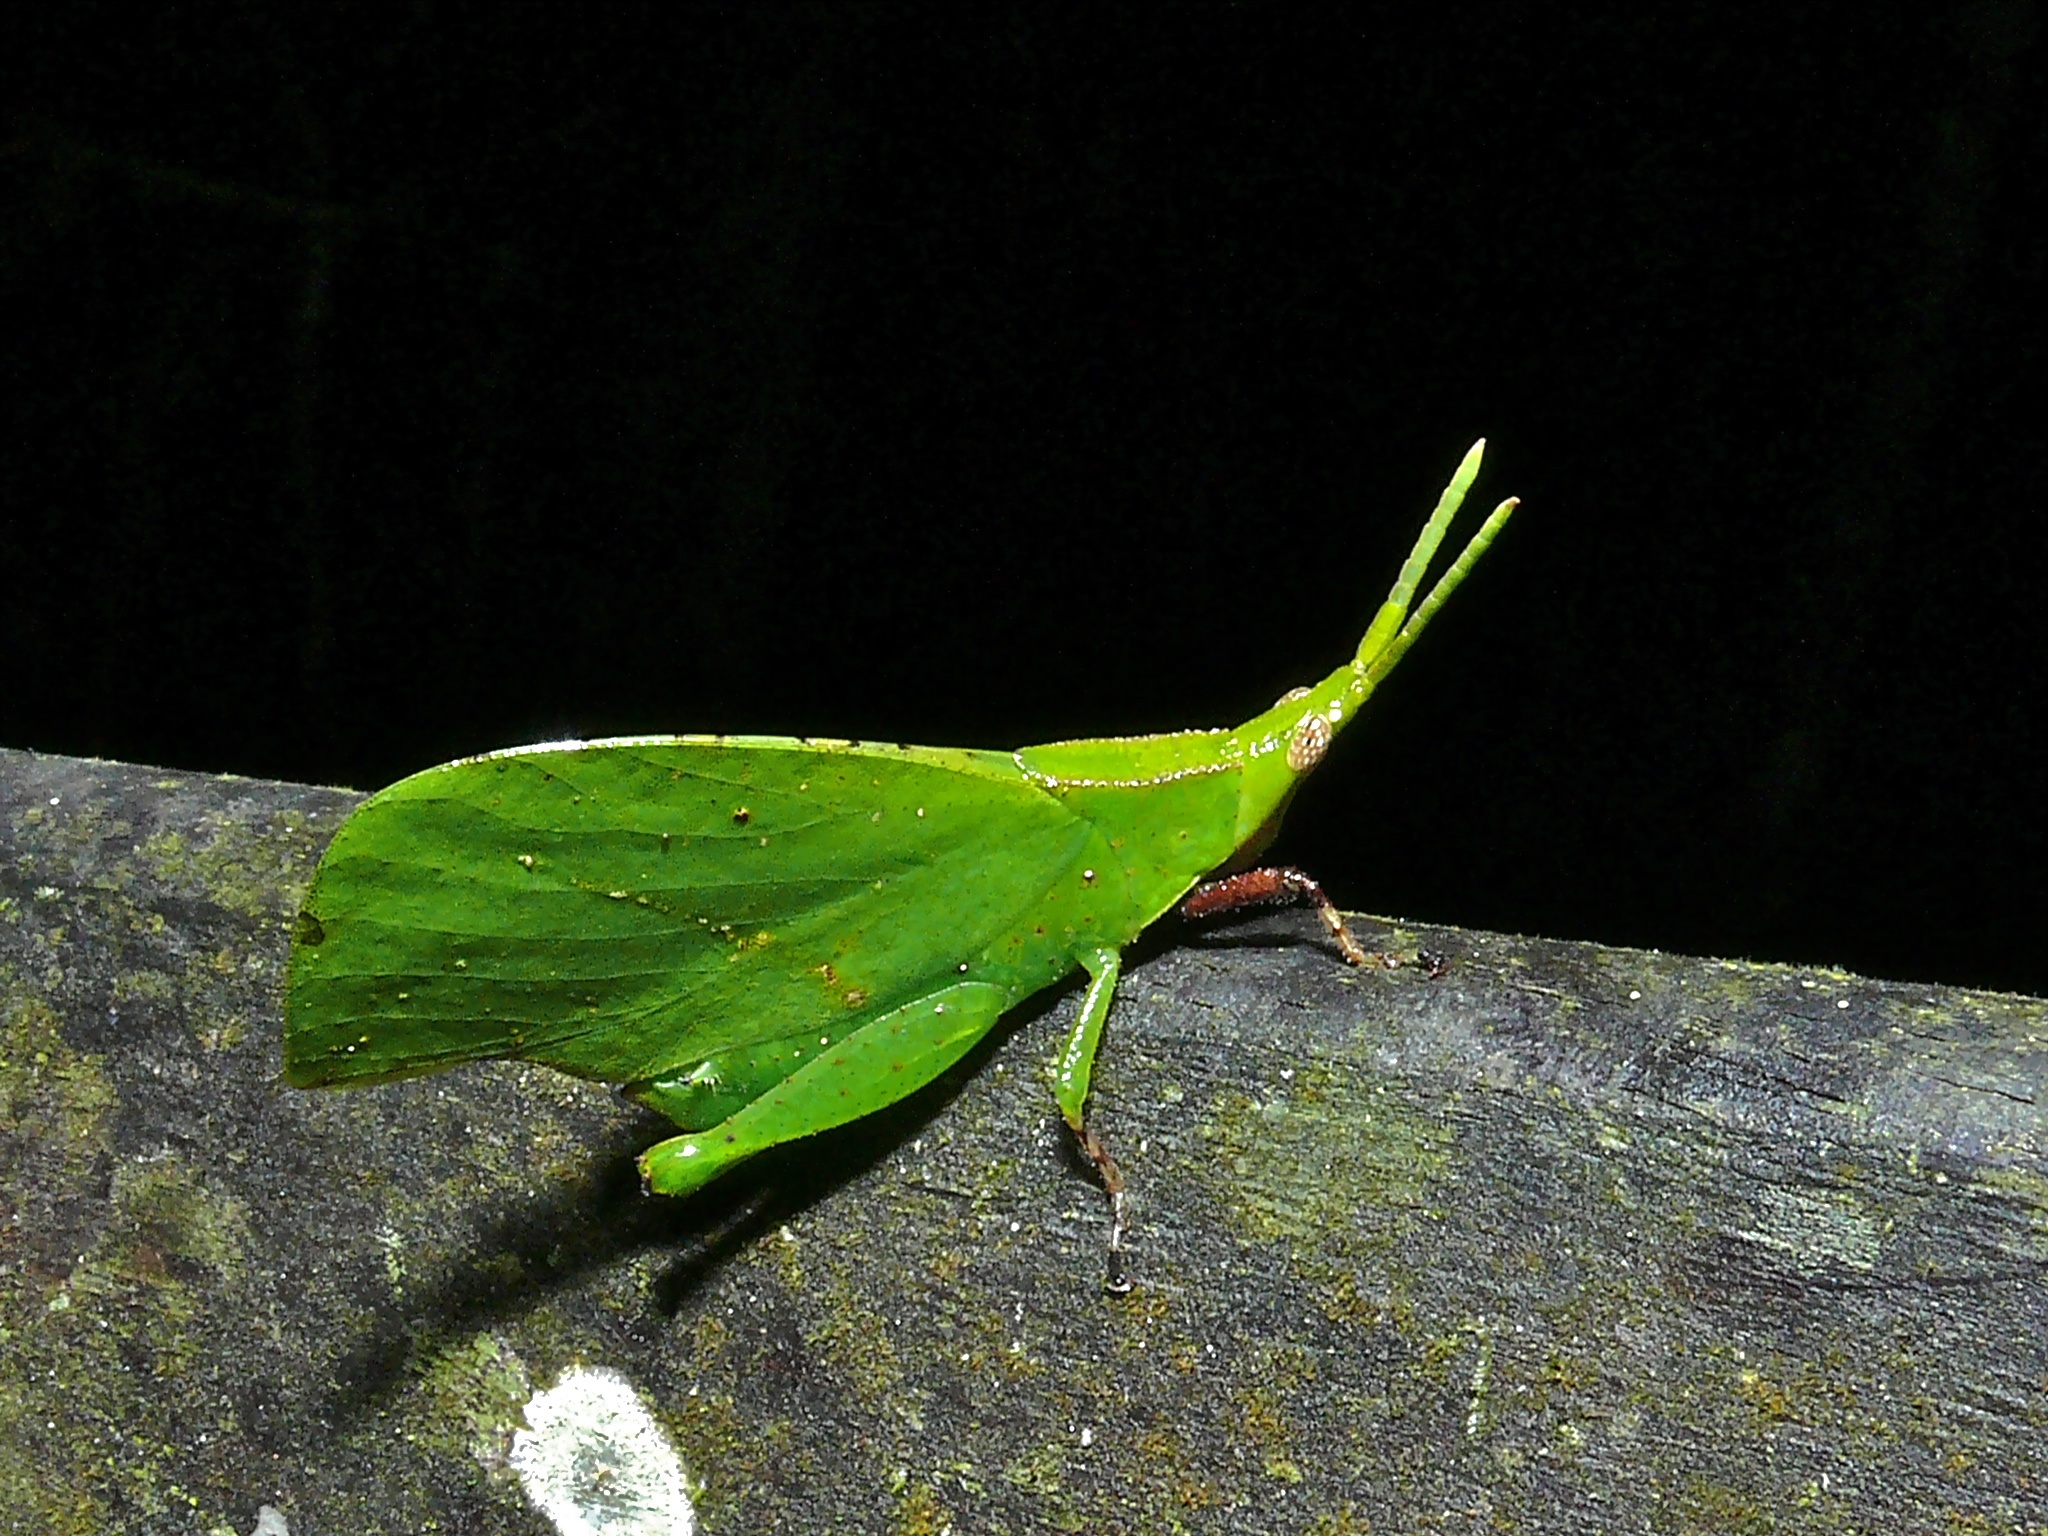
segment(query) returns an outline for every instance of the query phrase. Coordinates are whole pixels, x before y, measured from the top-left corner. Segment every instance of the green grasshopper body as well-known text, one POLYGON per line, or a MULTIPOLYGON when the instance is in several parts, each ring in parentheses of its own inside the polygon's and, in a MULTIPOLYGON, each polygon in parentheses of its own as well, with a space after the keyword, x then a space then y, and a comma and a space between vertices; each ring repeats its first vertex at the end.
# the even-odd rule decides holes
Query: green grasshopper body
MULTIPOLYGON (((1008 752, 757 736, 647 737, 514 748, 425 770, 367 799, 335 834, 296 926, 287 989, 286 1074, 297 1087, 384 1082, 483 1058, 516 1058, 614 1084, 681 1127, 639 1160, 648 1190, 683 1196, 761 1150, 846 1123, 906 1096, 958 1060, 1021 1000, 1083 969, 1090 983, 1054 1071, 1054 1097, 1112 1192, 1114 1246, 1121 1236, 1120 1177, 1082 1114, 1124 947, 1212 873, 1244 868, 1271 839, 1295 790, 1499 530, 1515 503, 1502 503, 1411 616, 1417 586, 1478 468, 1482 443, 1467 455, 1352 660, 1234 729, 1060 742, 1008 752)), ((1302 885, 1289 874, 1204 887, 1211 908, 1302 885)), ((1325 916, 1350 959, 1366 959, 1326 901, 1325 916)))

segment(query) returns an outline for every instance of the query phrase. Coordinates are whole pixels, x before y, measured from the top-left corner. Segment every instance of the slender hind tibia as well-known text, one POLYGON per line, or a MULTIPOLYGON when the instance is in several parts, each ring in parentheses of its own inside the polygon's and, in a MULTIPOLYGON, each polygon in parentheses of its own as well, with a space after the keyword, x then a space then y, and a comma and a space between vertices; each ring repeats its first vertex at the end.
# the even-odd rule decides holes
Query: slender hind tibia
POLYGON ((1425 964, 1432 977, 1443 974, 1442 958, 1422 951, 1368 951, 1361 945, 1345 923, 1342 914, 1318 882, 1304 872, 1294 867, 1261 867, 1200 884, 1179 904, 1182 917, 1198 920, 1251 907, 1307 901, 1314 904, 1321 919, 1348 962, 1358 966, 1377 966, 1390 969, 1418 963, 1425 964))

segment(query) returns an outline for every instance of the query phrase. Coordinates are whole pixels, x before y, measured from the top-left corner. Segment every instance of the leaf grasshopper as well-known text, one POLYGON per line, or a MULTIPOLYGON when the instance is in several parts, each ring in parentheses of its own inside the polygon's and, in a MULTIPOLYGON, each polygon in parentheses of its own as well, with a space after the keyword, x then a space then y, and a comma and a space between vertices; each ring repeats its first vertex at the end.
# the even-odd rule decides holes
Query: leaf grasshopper
POLYGON ((1111 1201, 1111 1284, 1119 1286, 1126 1228, 1122 1174, 1083 1111, 1126 945, 1171 909, 1197 916, 1270 900, 1310 899, 1349 962, 1371 962, 1328 897, 1299 870, 1255 868, 1297 789, 1499 532, 1517 502, 1501 502, 1419 604, 1414 596, 1481 463, 1483 440, 1467 453, 1351 660, 1235 728, 1084 740, 991 751, 765 736, 654 736, 516 747, 424 770, 363 801, 327 848, 296 924, 286 993, 285 1073, 296 1087, 378 1083, 485 1058, 517 1058, 616 1085, 681 1128, 639 1158, 648 1191, 685 1196, 757 1152, 855 1120, 911 1094, 959 1059, 1021 1000, 1082 970, 1088 986, 1054 1069, 1054 1097, 1111 1201))

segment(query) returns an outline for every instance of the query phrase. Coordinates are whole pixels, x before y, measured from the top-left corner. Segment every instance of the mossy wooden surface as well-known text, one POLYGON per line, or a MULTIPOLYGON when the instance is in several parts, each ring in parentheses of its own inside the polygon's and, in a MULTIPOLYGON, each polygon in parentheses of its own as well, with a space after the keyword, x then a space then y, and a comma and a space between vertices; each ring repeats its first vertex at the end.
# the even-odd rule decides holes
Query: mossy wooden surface
POLYGON ((2048 1122, 2048 1002, 1801 970, 1434 929, 1399 933, 1451 958, 1445 977, 1350 971, 1297 916, 1201 934, 1165 927, 1127 976, 1097 1079, 1097 1111, 1133 1182, 1136 1292, 1103 1295, 1102 1201, 1065 1146, 1044 1069, 1074 994, 1052 997, 929 1093, 851 1132, 768 1155, 686 1204, 643 1199, 630 1160, 663 1126, 597 1087, 506 1064, 348 1094, 295 1093, 278 1082, 278 1003, 290 913, 351 794, 0 751, 0 1530, 249 1533, 268 1503, 302 1536, 341 1532, 547 1532, 506 1465, 522 1402, 572 1363, 617 1370, 655 1407, 695 1481, 702 1532, 2048 1532, 2048 1122))

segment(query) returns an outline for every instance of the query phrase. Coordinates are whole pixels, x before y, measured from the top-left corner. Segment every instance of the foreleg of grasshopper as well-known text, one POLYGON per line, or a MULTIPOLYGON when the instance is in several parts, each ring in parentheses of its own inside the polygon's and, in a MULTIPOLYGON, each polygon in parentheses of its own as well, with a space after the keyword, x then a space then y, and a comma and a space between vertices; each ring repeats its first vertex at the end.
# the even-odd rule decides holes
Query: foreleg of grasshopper
POLYGON ((1182 917, 1199 920, 1250 907, 1306 902, 1312 903, 1346 960, 1355 965, 1389 968, 1423 963, 1432 977, 1441 975, 1447 966, 1443 958, 1425 951, 1367 951, 1358 941, 1322 885, 1304 872, 1294 867, 1261 867, 1232 874, 1200 884, 1179 904, 1182 917))

